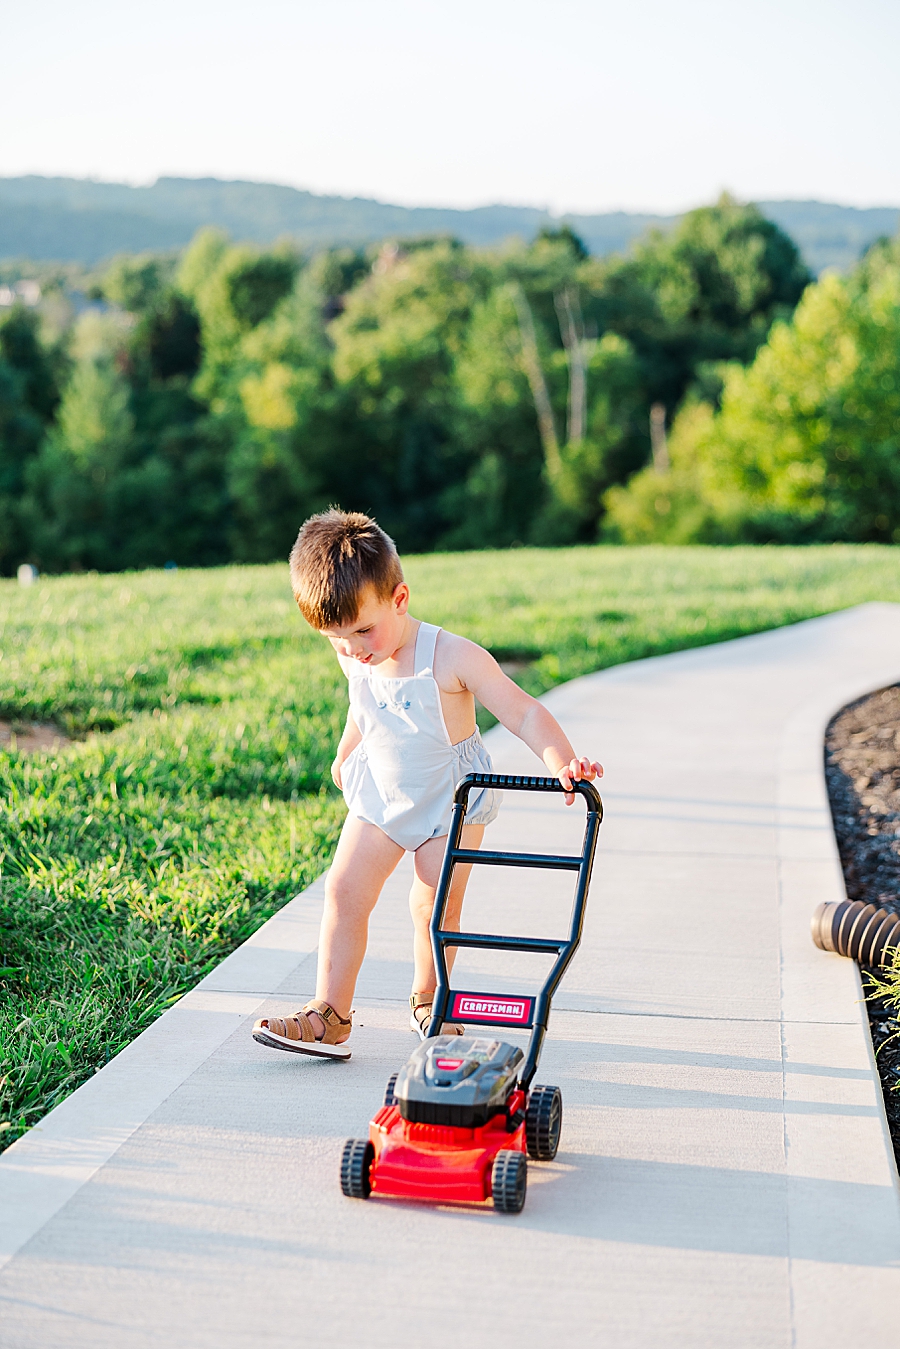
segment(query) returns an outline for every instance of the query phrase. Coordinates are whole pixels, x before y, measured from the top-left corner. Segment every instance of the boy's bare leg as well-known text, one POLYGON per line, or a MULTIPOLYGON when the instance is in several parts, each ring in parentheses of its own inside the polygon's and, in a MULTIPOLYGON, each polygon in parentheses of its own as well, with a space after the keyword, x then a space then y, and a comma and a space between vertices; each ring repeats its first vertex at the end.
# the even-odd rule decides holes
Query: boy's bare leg
MULTIPOLYGON (((404 851, 376 826, 349 815, 344 824, 334 859, 325 883, 325 902, 321 924, 318 957, 316 999, 328 1002, 343 1019, 349 1016, 358 975, 366 950, 369 918, 385 882, 397 865, 404 851)), ((310 1016, 318 1035, 321 1023, 320 1018, 314 1012, 310 1016)))
MULTIPOLYGON (((429 932, 436 891, 447 840, 445 835, 428 841, 417 849, 414 855, 415 877, 410 893, 409 903, 414 925, 414 959, 415 965, 413 991, 417 993, 433 993, 437 982, 432 955, 429 932)), ((443 927, 449 930, 459 930, 462 905, 472 865, 456 865, 443 921, 443 927)), ((481 846, 485 825, 470 825, 463 828, 461 842, 463 847, 474 850, 481 846)), ((456 955, 456 947, 447 951, 448 966, 452 968, 456 955)))

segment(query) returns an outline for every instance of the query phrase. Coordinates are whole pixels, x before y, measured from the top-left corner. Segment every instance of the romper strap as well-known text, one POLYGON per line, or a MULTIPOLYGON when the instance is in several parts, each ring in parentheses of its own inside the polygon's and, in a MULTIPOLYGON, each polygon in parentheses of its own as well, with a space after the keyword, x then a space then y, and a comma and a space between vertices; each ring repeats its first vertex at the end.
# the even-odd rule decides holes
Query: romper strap
POLYGON ((436 625, 420 622, 416 640, 415 653, 415 676, 433 674, 433 666, 437 636, 441 629, 436 625))

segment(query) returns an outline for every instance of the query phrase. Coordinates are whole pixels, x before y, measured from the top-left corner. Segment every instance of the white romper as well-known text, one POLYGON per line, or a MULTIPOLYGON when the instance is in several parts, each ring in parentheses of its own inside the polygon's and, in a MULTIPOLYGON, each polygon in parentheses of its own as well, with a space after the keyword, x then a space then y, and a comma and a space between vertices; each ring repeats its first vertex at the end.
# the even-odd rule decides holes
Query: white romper
MULTIPOLYGON (((439 628, 421 621, 416 638, 413 676, 380 678, 370 665, 339 657, 349 682, 350 711, 363 739, 341 766, 344 799, 351 814, 382 829, 398 845, 411 852, 428 840, 448 834, 455 786, 467 773, 494 771, 478 730, 458 744, 451 744, 432 667, 439 628)), ((497 817, 501 798, 499 792, 486 789, 470 793, 466 824, 488 824, 497 817)))

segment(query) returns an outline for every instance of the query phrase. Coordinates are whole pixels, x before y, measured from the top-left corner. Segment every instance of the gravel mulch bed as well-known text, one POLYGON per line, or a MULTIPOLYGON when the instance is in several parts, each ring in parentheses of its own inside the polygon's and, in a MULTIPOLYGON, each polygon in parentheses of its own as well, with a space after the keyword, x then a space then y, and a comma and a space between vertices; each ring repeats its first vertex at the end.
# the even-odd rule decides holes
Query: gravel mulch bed
MULTIPOLYGON (((900 686, 893 686, 869 695, 843 709, 827 728, 825 747, 826 779, 848 897, 900 914, 900 686)), ((900 1167, 900 1028, 896 1008, 871 995, 867 1003, 871 1031, 895 1154, 900 1167)), ((863 966, 864 986, 868 971, 863 966)))

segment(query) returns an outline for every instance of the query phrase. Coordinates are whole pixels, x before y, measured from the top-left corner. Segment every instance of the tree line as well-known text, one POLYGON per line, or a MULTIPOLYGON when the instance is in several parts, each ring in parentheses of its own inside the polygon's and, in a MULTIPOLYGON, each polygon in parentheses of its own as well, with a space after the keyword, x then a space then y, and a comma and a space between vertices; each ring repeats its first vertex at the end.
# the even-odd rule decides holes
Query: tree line
POLYGON ((829 273, 806 291, 790 322, 777 322, 749 367, 732 362, 721 367, 722 393, 708 402, 689 393, 680 407, 668 443, 668 462, 652 464, 605 495, 607 535, 625 542, 694 543, 864 541, 900 543, 900 239, 875 244, 846 279, 829 273))
POLYGON ((14 307, 0 326, 0 567, 7 575, 25 560, 48 572, 283 558, 303 517, 332 502, 374 513, 406 552, 588 541, 889 538, 900 524, 893 430, 900 265, 894 244, 875 247, 852 278, 812 281, 792 240, 757 210, 727 198, 685 216, 673 232, 650 234, 623 256, 592 259, 571 229, 544 231, 532 244, 477 251, 445 238, 300 255, 290 246, 263 249, 231 243, 223 233, 204 229, 181 256, 120 257, 100 277, 95 305, 51 341, 36 312, 14 307))

